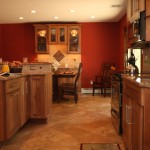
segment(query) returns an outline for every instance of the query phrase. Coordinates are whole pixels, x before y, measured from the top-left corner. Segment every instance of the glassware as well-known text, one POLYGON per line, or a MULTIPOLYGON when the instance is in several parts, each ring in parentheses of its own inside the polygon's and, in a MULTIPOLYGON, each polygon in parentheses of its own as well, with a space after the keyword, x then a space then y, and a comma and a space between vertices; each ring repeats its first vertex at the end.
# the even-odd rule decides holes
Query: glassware
POLYGON ((4 65, 2 66, 2 70, 3 74, 5 72, 10 72, 10 68, 9 67, 8 62, 4 63, 4 65))

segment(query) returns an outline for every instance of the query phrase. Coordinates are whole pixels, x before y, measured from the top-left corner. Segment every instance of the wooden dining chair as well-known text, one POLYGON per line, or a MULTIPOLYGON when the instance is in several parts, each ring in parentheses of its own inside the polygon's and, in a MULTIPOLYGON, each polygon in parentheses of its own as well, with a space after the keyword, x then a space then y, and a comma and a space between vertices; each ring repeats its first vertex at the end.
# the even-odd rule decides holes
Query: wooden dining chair
POLYGON ((101 94, 103 94, 105 98, 106 94, 106 90, 111 88, 111 77, 113 73, 113 69, 110 68, 114 67, 113 68, 115 67, 115 63, 104 63, 102 67, 102 72, 100 76, 95 76, 95 81, 93 83, 93 88, 92 86, 93 90, 93 94, 92 94, 94 97, 95 91, 96 89, 100 89, 101 90, 101 94))
POLYGON ((78 100, 78 81, 82 71, 82 67, 83 65, 81 62, 79 65, 78 72, 76 76, 74 81, 72 82, 74 83, 62 83, 60 86, 60 94, 62 99, 64 99, 64 95, 73 95, 74 96, 74 100, 76 104, 78 100))

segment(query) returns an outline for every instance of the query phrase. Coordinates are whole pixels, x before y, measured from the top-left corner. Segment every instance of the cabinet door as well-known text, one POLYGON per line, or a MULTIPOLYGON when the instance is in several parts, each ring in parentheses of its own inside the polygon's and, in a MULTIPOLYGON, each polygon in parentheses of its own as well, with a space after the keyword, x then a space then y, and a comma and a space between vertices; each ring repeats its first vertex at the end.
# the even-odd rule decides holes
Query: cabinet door
POLYGON ((29 99, 30 101, 29 96, 29 82, 28 77, 22 77, 20 80, 20 87, 21 99, 20 97, 21 105, 21 126, 25 124, 24 123, 29 119, 29 99))
POLYGON ((13 91, 6 94, 6 139, 10 138, 20 127, 21 125, 21 120, 20 113, 21 115, 20 111, 21 113, 20 106, 20 91, 19 89, 14 91, 13 91))
POLYGON ((68 29, 68 53, 81 53, 81 28, 78 24, 78 26, 69 26, 68 29))
POLYGON ((127 13, 127 17, 129 24, 138 19, 139 19, 140 15, 140 12, 145 10, 145 0, 128 0, 127 13))
POLYGON ((125 94, 123 96, 123 136, 125 144, 126 149, 131 150, 132 150, 132 123, 131 125, 132 120, 131 113, 133 112, 131 112, 132 110, 131 101, 129 97, 125 94))
POLYGON ((50 25, 49 28, 49 43, 52 45, 60 45, 67 44, 67 26, 63 25, 50 25))
POLYGON ((61 44, 67 44, 67 27, 65 26, 59 26, 58 29, 58 43, 61 44))
POLYGON ((149 35, 150 31, 150 1, 148 0, 146 0, 146 41, 150 41, 150 33, 149 35))
POLYGON ((142 145, 143 137, 142 132, 143 134, 143 107, 142 107, 138 104, 132 99, 125 94, 123 96, 123 136, 125 143, 125 145, 126 149, 131 150, 142 150, 142 145))
POLYGON ((142 132, 143 134, 143 107, 142 107, 134 101, 132 101, 132 119, 133 117, 132 124, 132 149, 135 150, 142 150, 143 136, 142 132))
POLYGON ((52 75, 48 74, 49 75, 45 75, 39 76, 40 75, 35 76, 31 76, 30 78, 31 88, 30 96, 31 102, 31 118, 47 119, 50 108, 52 101, 52 89, 49 88, 52 88, 52 82, 51 84, 52 80, 51 82, 52 78, 52 75))
POLYGON ((44 92, 44 80, 43 76, 32 76, 30 77, 31 93, 31 118, 42 118, 44 114, 44 96, 43 98, 44 92))
POLYGON ((49 28, 49 42, 50 44, 54 44, 54 45, 58 43, 58 33, 57 26, 52 25, 54 26, 50 25, 49 28))
POLYGON ((35 52, 38 53, 42 53, 40 54, 44 53, 48 53, 48 27, 44 25, 42 26, 43 25, 40 26, 36 25, 35 28, 35 50, 36 48, 35 52))

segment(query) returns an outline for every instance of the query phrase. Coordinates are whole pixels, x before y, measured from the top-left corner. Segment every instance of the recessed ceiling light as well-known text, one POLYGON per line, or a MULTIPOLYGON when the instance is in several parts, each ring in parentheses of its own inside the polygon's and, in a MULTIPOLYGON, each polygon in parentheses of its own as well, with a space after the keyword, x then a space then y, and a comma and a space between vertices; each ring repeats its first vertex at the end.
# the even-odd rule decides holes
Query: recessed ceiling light
POLYGON ((32 10, 29 12, 33 13, 36 13, 36 10, 32 10))
POLYGON ((92 19, 93 19, 96 17, 94 16, 89 17, 92 19))
POLYGON ((23 17, 19 17, 20 21, 21 20, 25 19, 23 17))
POLYGON ((74 13, 76 11, 72 9, 72 10, 69 11, 72 13, 74 13))
POLYGON ((55 15, 54 19, 58 19, 60 17, 56 16, 55 15))

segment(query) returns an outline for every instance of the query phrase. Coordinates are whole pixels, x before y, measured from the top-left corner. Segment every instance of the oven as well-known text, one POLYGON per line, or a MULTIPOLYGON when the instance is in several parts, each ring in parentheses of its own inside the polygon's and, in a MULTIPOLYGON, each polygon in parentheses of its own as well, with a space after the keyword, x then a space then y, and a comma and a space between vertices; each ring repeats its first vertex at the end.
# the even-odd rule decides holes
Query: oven
POLYGON ((111 95, 111 116, 112 122, 118 134, 122 134, 122 81, 121 72, 120 74, 118 73, 119 74, 115 74, 112 76, 112 80, 111 95))

